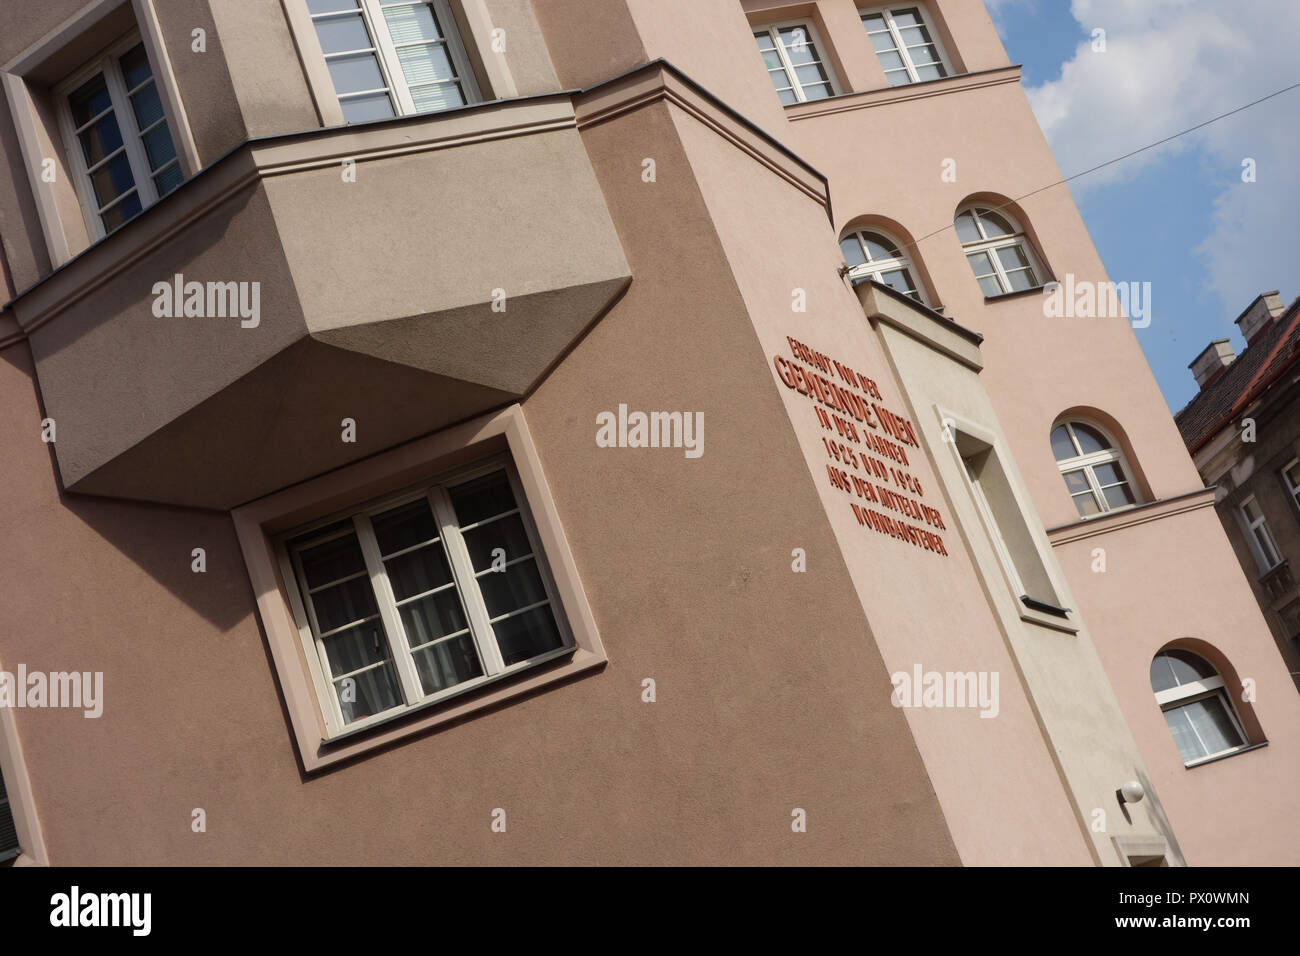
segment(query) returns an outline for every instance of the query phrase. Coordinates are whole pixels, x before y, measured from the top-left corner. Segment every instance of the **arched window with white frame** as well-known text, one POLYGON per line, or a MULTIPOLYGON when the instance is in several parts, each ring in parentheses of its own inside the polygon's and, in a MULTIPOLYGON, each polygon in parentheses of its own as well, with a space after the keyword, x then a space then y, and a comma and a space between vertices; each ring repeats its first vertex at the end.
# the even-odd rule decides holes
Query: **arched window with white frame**
POLYGON ((863 229, 850 232, 840 242, 849 277, 854 282, 875 280, 928 306, 924 291, 915 277, 915 267, 903 248, 904 244, 896 241, 887 233, 874 229, 863 229))
POLYGON ((983 205, 970 205, 960 209, 954 221, 957 235, 974 274, 986 298, 1040 287, 1045 280, 1046 274, 1025 233, 1009 214, 983 205))
POLYGON ((1052 451, 1080 517, 1087 518, 1140 504, 1141 500, 1130 471, 1118 444, 1099 426, 1081 421, 1071 420, 1061 422, 1052 429, 1050 437, 1052 451))
POLYGON ((1209 661, 1189 650, 1167 649, 1154 656, 1150 668, 1151 687, 1184 762, 1188 766, 1231 753, 1248 745, 1247 735, 1226 691, 1224 679, 1209 661))

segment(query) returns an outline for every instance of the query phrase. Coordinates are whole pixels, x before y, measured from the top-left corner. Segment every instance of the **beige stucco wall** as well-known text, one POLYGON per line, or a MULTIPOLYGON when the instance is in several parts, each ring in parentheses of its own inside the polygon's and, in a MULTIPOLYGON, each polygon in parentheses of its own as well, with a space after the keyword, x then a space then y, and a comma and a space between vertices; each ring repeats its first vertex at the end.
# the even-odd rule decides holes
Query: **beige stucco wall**
POLYGON ((1300 860, 1295 833, 1295 791, 1300 784, 1300 764, 1296 759, 1300 722, 1300 700, 1231 551, 1213 507, 1209 504, 1173 519, 1145 523, 1060 546, 1056 550, 1098 640, 1098 650, 1189 865, 1296 865, 1300 860), (1255 702, 1243 702, 1241 684, 1224 675, 1237 710, 1252 710, 1269 746, 1196 767, 1185 768, 1149 684, 1150 659, 1167 643, 1188 638, 1205 642, 1221 652, 1241 680, 1255 681, 1255 702), (1105 549, 1105 573, 1094 572, 1096 548, 1105 549))
MULTIPOLYGON (((918 662, 926 671, 997 671, 1000 676, 1000 713, 993 719, 981 718, 976 710, 905 708, 904 713, 924 759, 964 864, 1088 864, 1089 857, 991 609, 980 590, 971 557, 953 543, 948 558, 864 529, 854 517, 846 497, 825 480, 826 453, 807 398, 781 386, 769 368, 796 432, 803 461, 813 480, 888 672, 911 672, 918 662), (1038 797, 1030 803, 1016 797, 1027 789, 1038 797)), ((742 161, 735 147, 681 111, 673 116, 770 366, 773 355, 789 356, 788 335, 876 379, 886 408, 904 414, 904 402, 884 354, 867 327, 857 299, 835 274, 840 255, 823 208, 756 163, 742 161), (792 311, 792 290, 797 286, 807 294, 807 313, 792 311), (755 230, 755 208, 776 227, 755 230)), ((918 451, 907 470, 930 489, 938 482, 918 451)), ((862 693, 888 697, 892 687, 864 674, 862 693)), ((810 562, 833 559, 833 553, 809 549, 810 562)), ((781 547, 805 547, 802 534, 781 547)))
POLYGON ((887 676, 763 354, 668 116, 661 105, 584 133, 635 276, 632 288, 524 405, 610 661, 605 670, 309 778, 300 771, 228 515, 59 495, 48 448, 39 441, 37 398, 26 345, 8 349, 0 369, 0 402, 13 410, 0 437, 14 448, 0 475, 22 506, 0 518, 14 558, 0 582, 5 665, 105 671, 105 714, 96 722, 64 710, 16 712, 51 857, 55 863, 608 863, 627 862, 956 863, 958 856, 904 716, 889 705, 887 676), (595 413, 620 404, 704 411, 708 425, 704 457, 690 461, 678 450, 596 449, 595 413), (627 150, 661 156, 659 191, 650 191, 627 150), (788 541, 816 556, 807 574, 793 574, 788 541), (207 573, 189 570, 193 547, 207 549, 207 573), (508 833, 491 833, 491 812, 507 809, 508 833), (808 833, 791 832, 791 811, 808 811, 808 833), (640 700, 645 676, 657 680, 658 702, 640 700), (190 832, 191 810, 207 813, 207 833, 190 832))
MULTIPOLYGON (((954 534, 970 552, 990 604, 996 608, 1001 632, 1017 674, 1025 683, 1032 708, 1049 744, 1048 748, 1073 804, 1075 822, 1092 844, 1093 854, 1105 865, 1123 865, 1113 837, 1156 837, 1166 840, 1169 862, 1179 863, 1176 837, 1165 821, 1166 814, 1103 666, 1083 616, 1076 609, 1067 622, 1074 634, 1026 619, 1026 611, 1008 584, 952 448, 957 431, 971 422, 989 438, 1017 495, 1029 500, 980 377, 975 371, 944 356, 907 333, 880 321, 876 328, 914 412, 913 419, 924 431, 954 524, 954 534), (1142 802, 1128 806, 1127 818, 1116 800, 1115 791, 1129 780, 1138 780, 1147 792, 1142 802), (945 427, 941 414, 954 416, 945 427)), ((1055 598, 1063 608, 1079 608, 1037 517, 1028 509, 1021 512, 1037 542, 1039 555, 1055 595, 1030 590, 1031 597, 1055 598)))

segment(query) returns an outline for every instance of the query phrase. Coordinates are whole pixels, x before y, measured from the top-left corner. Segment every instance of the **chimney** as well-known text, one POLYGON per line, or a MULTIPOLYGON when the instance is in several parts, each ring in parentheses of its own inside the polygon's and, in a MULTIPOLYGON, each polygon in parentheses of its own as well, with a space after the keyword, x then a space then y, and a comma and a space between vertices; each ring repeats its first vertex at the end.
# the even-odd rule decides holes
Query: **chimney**
POLYGON ((1204 388, 1219 377, 1235 359, 1235 353, 1227 338, 1212 341, 1189 366, 1200 388, 1204 388))
POLYGON ((1260 333, 1268 328, 1269 324, 1283 313, 1285 309, 1277 290, 1260 294, 1235 321, 1249 346, 1260 333))

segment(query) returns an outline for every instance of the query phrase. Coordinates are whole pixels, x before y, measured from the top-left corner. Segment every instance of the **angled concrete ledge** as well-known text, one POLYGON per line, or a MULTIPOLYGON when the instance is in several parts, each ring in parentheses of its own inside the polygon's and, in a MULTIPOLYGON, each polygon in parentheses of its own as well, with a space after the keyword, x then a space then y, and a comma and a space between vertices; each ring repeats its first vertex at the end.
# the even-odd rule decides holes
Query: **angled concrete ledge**
POLYGON ((867 318, 873 322, 883 322, 978 373, 984 368, 979 348, 984 336, 962 326, 900 293, 875 281, 861 282, 853 288, 867 318))
POLYGON ((422 116, 248 141, 131 222, 12 300, 9 310, 31 346, 46 413, 57 422, 56 459, 67 490, 222 510, 521 398, 630 283, 630 270, 579 133, 570 95, 556 94, 422 116), (355 441, 343 440, 343 419, 355 421, 355 441))

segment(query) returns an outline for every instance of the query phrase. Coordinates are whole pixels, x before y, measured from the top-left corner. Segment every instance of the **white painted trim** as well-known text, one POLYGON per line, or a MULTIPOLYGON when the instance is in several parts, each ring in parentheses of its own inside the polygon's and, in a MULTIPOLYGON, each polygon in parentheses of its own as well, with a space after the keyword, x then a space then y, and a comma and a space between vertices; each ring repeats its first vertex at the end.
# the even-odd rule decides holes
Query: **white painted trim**
MULTIPOLYGON (((864 17, 871 15, 883 15, 892 40, 907 72, 910 81, 908 85, 920 82, 931 82, 921 80, 911 56, 902 40, 899 28, 895 23, 893 17, 893 10, 908 8, 916 10, 930 38, 930 42, 935 48, 945 72, 944 80, 957 74, 935 29, 931 18, 923 3, 912 2, 877 6, 866 8, 859 7, 857 11, 860 23, 864 17)), ((879 51, 874 50, 879 64, 879 51)), ((881 62, 882 72, 885 66, 881 62)))
POLYGON ((1259 505, 1255 493, 1244 498, 1238 505, 1237 512, 1239 520, 1244 529, 1249 548, 1262 574, 1266 574, 1281 564, 1283 559, 1274 537, 1268 526, 1267 515, 1259 505), (1267 554, 1261 544, 1257 531, 1262 531, 1267 540, 1271 554, 1267 554), (1246 509, 1252 502, 1259 513, 1259 519, 1251 519, 1246 509))
MULTIPOLYGON (((248 570, 305 767, 314 770, 373 748, 602 665, 607 659, 549 492, 520 406, 516 405, 380 455, 234 510, 233 518, 248 570), (312 501, 336 501, 359 481, 372 484, 380 476, 406 472, 496 437, 506 440, 508 455, 499 450, 453 471, 431 471, 420 483, 370 498, 364 510, 383 510, 411 494, 411 489, 466 480, 477 473, 506 468, 562 638, 562 647, 455 686, 400 709, 396 708, 341 726, 342 718, 321 707, 329 681, 313 647, 310 628, 303 629, 308 614, 298 593, 295 571, 279 543, 289 535, 330 523, 322 511, 307 524, 294 523, 295 532, 280 526, 270 537, 265 528, 280 516, 309 511, 312 501), (353 739, 361 731, 374 731, 363 739, 353 739), (567 657, 561 666, 541 667, 567 657), (386 727, 396 717, 412 718, 386 727), (490 687, 508 677, 511 683, 490 687)), ((338 505, 329 511, 338 520, 338 505)))
POLYGON ((40 171, 43 158, 38 129, 42 126, 26 83, 20 76, 6 72, 0 74, 10 114, 13 119, 22 155, 21 159, 27 173, 52 266, 57 268, 72 258, 68 240, 59 211, 53 183, 43 182, 40 171))
MULTIPOLYGON (((142 212, 158 201, 159 197, 121 72, 119 57, 143 42, 138 32, 133 29, 96 54, 95 58, 50 89, 63 138, 65 154, 72 170, 73 181, 92 244, 107 235, 76 133, 76 126, 69 107, 69 95, 94 76, 103 75, 110 95, 114 115, 130 166, 142 212)), ((153 81, 161 93, 157 75, 153 73, 153 81)), ((151 74, 155 65, 150 61, 151 74)))
MULTIPOLYGON (((1079 453, 1067 459, 1056 459, 1058 468, 1063 478, 1067 472, 1082 471, 1089 486, 1089 491, 1101 510, 1091 515, 1081 515, 1079 520, 1090 520, 1106 515, 1134 508, 1146 503, 1129 467, 1120 444, 1109 431, 1094 421, 1084 418, 1068 418, 1056 420, 1049 430, 1049 445, 1051 435, 1058 427, 1065 427, 1075 452, 1081 452, 1081 446, 1074 432, 1074 424, 1082 424, 1100 433, 1109 444, 1110 448, 1090 453, 1079 453), (1094 472, 1094 467, 1112 463, 1121 475, 1134 499, 1133 503, 1119 506, 1111 506, 1105 496, 1102 484, 1094 472)), ((1074 496, 1067 485, 1067 493, 1074 507, 1074 496)))
POLYGON ((13 708, 0 706, 0 772, 3 776, 21 852, 14 865, 49 865, 49 859, 32 787, 23 756, 23 750, 17 729, 13 708))
POLYGON ((173 145, 180 160, 181 169, 185 179, 190 179, 202 169, 202 164, 192 133, 171 60, 168 54, 155 7, 155 0, 132 0, 135 15, 159 92, 173 145))
POLYGON ((779 30, 792 27, 805 28, 808 32, 808 41, 813 47, 815 54, 815 62, 824 68, 833 96, 841 95, 843 91, 832 64, 828 59, 829 49, 822 40, 815 26, 810 19, 798 18, 762 24, 751 24, 751 33, 767 32, 772 42, 796 97, 798 103, 785 105, 786 108, 808 102, 816 102, 805 97, 802 86, 796 71, 797 67, 789 59, 787 51, 779 36, 779 30))

